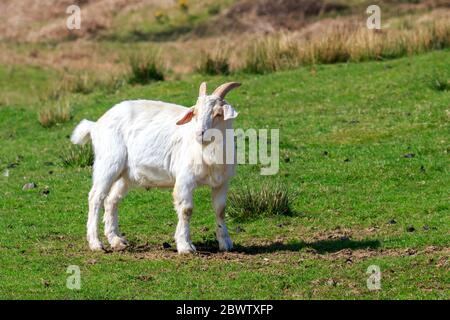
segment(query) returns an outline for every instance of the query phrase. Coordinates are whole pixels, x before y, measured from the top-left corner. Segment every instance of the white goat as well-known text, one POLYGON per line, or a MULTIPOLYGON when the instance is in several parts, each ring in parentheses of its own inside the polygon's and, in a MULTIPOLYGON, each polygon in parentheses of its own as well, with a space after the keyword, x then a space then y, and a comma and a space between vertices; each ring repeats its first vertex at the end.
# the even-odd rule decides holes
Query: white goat
POLYGON ((195 248, 190 239, 189 223, 193 208, 193 192, 198 185, 207 185, 211 187, 217 225, 216 234, 220 250, 232 250, 232 243, 225 224, 225 208, 229 181, 235 171, 235 165, 224 162, 211 163, 212 154, 205 154, 205 145, 213 142, 205 140, 205 132, 210 129, 219 129, 223 134, 223 140, 214 143, 227 144, 225 130, 232 128, 232 120, 239 114, 224 100, 225 94, 241 84, 233 82, 219 86, 212 95, 207 95, 205 82, 200 85, 199 96, 196 104, 190 108, 158 101, 144 100, 124 101, 111 108, 96 123, 83 119, 71 135, 71 141, 75 144, 82 144, 91 139, 95 154, 92 189, 89 194, 89 210, 87 226, 87 239, 91 250, 102 250, 103 246, 99 238, 98 227, 100 210, 104 204, 105 234, 113 250, 123 250, 127 245, 125 238, 120 234, 118 226, 118 205, 132 185, 139 185, 147 188, 158 187, 173 187, 174 206, 178 215, 178 221, 175 236, 178 253, 187 253, 194 252, 195 248), (200 156, 200 162, 195 160, 200 156))

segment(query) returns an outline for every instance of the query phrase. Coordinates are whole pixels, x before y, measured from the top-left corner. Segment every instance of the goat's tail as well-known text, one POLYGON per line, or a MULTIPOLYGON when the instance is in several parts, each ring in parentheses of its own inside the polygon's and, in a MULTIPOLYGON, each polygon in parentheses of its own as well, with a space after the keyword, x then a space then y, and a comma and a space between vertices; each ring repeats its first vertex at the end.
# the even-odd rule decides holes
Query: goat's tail
POLYGON ((90 140, 91 136, 90 136, 93 125, 94 126, 95 122, 90 121, 83 119, 78 125, 73 132, 71 136, 71 142, 74 144, 82 145, 86 143, 90 140))

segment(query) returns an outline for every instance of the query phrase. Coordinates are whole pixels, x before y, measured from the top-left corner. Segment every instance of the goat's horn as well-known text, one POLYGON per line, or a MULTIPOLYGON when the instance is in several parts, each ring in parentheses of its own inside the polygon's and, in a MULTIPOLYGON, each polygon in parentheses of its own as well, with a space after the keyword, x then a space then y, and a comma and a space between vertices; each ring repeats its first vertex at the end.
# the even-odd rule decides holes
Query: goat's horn
POLYGON ((207 87, 206 82, 202 82, 199 88, 199 95, 200 97, 203 96, 207 95, 207 87))
POLYGON ((218 88, 217 87, 213 93, 213 95, 219 96, 222 99, 224 99, 228 92, 235 88, 240 86, 242 84, 235 82, 231 82, 220 85, 218 88))

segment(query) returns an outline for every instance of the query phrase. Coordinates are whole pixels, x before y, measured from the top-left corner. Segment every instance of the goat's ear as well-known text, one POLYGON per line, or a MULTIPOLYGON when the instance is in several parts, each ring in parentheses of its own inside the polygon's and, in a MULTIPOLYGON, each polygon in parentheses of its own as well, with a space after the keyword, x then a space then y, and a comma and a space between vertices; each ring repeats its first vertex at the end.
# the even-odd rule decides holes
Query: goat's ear
POLYGON ((182 125, 187 123, 191 121, 194 115, 194 107, 192 107, 188 109, 183 115, 176 123, 178 125, 182 125))
POLYGON ((238 116, 238 112, 230 105, 226 104, 221 108, 223 108, 223 112, 224 120, 233 119, 237 117, 238 116))

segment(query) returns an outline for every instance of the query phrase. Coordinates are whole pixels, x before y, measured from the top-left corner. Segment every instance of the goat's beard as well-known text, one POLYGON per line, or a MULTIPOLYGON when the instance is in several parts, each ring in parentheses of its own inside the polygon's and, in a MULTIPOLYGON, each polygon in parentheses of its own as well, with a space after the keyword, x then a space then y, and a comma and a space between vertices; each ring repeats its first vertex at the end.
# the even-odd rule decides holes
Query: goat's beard
POLYGON ((223 141, 218 142, 214 141, 210 141, 206 144, 203 144, 201 148, 202 150, 202 159, 205 164, 210 165, 218 165, 225 164, 225 155, 224 150, 225 150, 224 146, 223 141))

